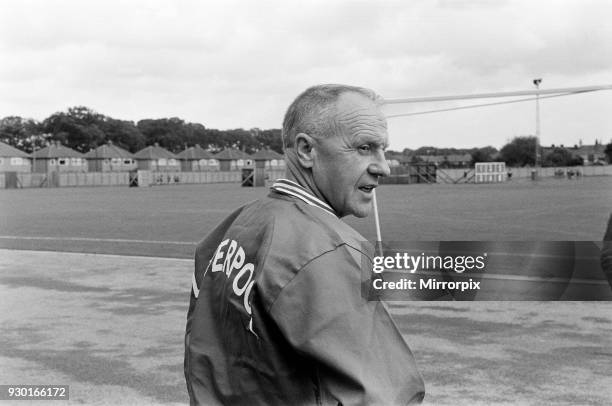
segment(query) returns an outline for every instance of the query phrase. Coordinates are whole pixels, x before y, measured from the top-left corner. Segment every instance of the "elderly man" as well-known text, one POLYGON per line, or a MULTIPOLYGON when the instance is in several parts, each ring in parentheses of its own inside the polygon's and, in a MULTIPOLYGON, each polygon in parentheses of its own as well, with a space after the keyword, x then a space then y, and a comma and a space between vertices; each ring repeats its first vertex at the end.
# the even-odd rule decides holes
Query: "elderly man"
POLYGON ((267 198, 242 206, 224 220, 197 248, 185 342, 185 375, 192 404, 295 405, 309 404, 318 405, 396 405, 422 401, 425 388, 411 352, 382 302, 367 301, 361 290, 363 263, 371 264, 372 248, 364 238, 339 218, 349 215, 366 217, 371 210, 374 189, 381 177, 390 173, 383 153, 388 141, 385 118, 380 110, 377 96, 367 89, 341 85, 321 85, 307 89, 289 107, 283 123, 283 138, 287 163, 287 178, 275 181, 267 198))

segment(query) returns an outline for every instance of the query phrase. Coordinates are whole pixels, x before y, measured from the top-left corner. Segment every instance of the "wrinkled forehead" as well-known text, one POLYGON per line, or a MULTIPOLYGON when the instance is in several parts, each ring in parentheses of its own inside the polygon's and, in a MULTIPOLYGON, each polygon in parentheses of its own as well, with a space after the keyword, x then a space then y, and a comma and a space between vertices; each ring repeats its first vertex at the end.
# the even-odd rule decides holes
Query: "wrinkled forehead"
POLYGON ((336 123, 344 133, 352 135, 367 134, 384 138, 386 141, 387 135, 387 122, 385 117, 377 103, 362 95, 357 93, 346 93, 340 96, 336 106, 336 123))

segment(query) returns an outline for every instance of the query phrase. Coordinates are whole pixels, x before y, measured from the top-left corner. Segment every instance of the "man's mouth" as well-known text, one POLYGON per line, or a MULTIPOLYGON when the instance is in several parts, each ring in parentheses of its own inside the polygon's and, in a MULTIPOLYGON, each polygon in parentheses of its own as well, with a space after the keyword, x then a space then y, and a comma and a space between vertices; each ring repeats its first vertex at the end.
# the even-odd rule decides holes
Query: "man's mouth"
POLYGON ((366 193, 370 193, 379 185, 373 184, 368 185, 361 186, 358 188, 366 193))

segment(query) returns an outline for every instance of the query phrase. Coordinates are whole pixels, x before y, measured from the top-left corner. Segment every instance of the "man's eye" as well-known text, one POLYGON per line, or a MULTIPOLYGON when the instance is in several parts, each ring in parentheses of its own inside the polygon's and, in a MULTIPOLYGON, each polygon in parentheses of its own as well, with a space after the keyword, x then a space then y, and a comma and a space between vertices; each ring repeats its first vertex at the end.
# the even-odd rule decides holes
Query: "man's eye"
POLYGON ((363 145, 359 147, 359 150, 366 152, 370 151, 371 150, 371 146, 369 145, 363 145))

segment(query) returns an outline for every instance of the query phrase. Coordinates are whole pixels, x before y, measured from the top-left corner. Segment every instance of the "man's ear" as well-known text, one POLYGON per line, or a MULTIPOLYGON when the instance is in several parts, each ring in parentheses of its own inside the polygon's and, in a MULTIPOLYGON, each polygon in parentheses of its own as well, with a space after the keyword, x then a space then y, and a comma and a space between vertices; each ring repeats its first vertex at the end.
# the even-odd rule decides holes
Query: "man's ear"
POLYGON ((295 143, 295 147, 298 159, 302 167, 307 168, 312 168, 314 160, 315 153, 313 148, 314 144, 314 139, 307 134, 303 133, 296 134, 295 143))

